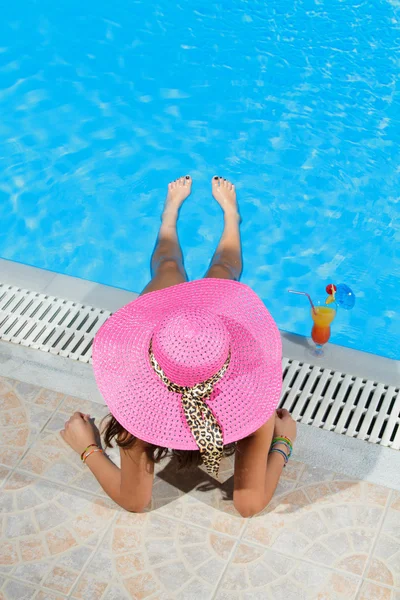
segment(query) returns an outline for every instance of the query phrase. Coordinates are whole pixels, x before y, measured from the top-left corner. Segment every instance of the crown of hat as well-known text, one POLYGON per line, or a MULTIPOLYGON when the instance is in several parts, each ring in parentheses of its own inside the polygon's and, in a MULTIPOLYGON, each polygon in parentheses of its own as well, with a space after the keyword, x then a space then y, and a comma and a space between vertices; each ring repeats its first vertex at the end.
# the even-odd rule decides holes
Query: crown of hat
POLYGON ((230 339, 229 333, 221 318, 209 311, 199 308, 181 307, 165 317, 154 331, 152 345, 155 358, 170 381, 178 385, 190 387, 207 380, 218 372, 225 362, 229 353, 230 339))

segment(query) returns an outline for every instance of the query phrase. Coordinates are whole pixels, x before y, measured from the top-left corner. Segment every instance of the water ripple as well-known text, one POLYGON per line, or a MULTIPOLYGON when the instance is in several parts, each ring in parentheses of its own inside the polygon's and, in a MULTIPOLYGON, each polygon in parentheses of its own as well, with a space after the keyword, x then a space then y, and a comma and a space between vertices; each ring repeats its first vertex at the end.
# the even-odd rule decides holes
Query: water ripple
POLYGON ((219 208, 211 199, 209 181, 214 173, 233 178, 237 185, 243 218, 244 281, 252 285, 268 305, 281 328, 307 335, 310 327, 308 308, 285 292, 290 287, 305 289, 321 300, 325 284, 332 280, 349 282, 359 296, 354 312, 337 316, 334 342, 399 359, 400 318, 398 309, 399 268, 399 197, 400 159, 399 94, 400 2, 297 0, 268 4, 260 0, 222 0, 195 6, 187 0, 177 3, 115 0, 110 6, 72 1, 62 7, 50 2, 32 3, 23 0, 4 9, 0 26, 0 216, 1 222, 0 253, 3 257, 137 291, 149 280, 148 264, 168 180, 189 171, 195 179, 193 198, 183 207, 180 231, 190 277, 201 277, 223 228, 219 208))

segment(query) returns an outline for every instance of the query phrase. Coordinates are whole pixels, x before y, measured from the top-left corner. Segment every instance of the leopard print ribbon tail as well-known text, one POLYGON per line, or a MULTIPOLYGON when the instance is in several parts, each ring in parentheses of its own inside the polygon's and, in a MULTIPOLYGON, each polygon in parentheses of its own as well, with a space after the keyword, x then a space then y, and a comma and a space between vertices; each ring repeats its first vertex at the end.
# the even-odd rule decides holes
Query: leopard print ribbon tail
POLYGON ((189 388, 182 396, 182 404, 186 420, 193 436, 200 451, 202 461, 206 468, 209 474, 218 477, 220 463, 223 456, 223 449, 224 447, 222 430, 215 416, 205 401, 205 398, 196 398, 196 385, 195 388, 189 388))
POLYGON ((170 381, 165 374, 156 359, 152 351, 152 342, 150 342, 149 351, 150 362, 153 369, 158 376, 171 392, 181 394, 182 405, 185 417, 188 425, 199 449, 203 463, 210 474, 218 477, 220 463, 223 455, 223 448, 224 446, 222 429, 216 418, 206 401, 211 395, 215 385, 224 375, 229 365, 231 357, 230 352, 224 364, 216 374, 207 380, 192 387, 187 387, 179 386, 170 381))

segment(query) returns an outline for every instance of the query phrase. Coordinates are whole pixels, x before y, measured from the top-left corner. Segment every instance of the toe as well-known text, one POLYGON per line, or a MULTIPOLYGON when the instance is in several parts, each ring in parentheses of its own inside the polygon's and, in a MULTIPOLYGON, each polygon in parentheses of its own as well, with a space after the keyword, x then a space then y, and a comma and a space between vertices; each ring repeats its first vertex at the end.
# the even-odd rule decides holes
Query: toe
POLYGON ((178 185, 180 186, 184 186, 185 184, 185 177, 180 177, 178 180, 178 185))
POLYGON ((212 185, 213 187, 217 187, 219 186, 220 178, 218 176, 214 176, 212 179, 212 185))
POLYGON ((192 182, 191 176, 187 175, 185 177, 185 185, 187 186, 191 186, 192 182))

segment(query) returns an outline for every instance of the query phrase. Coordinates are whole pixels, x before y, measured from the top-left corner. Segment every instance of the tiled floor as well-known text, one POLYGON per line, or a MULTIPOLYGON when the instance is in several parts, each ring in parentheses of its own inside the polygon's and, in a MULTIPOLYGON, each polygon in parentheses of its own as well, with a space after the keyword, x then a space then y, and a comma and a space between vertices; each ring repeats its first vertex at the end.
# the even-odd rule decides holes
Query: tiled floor
POLYGON ((152 509, 142 515, 126 513, 106 497, 88 470, 60 438, 58 432, 69 415, 77 408, 100 418, 106 411, 99 405, 0 377, 0 505, 1 509, 0 574, 0 600, 59 600, 67 598, 78 600, 178 599, 187 600, 265 600, 351 600, 400 600, 400 494, 387 488, 354 480, 292 460, 281 481, 275 498, 263 514, 250 520, 244 520, 235 513, 230 499, 232 466, 229 460, 225 462, 219 485, 199 469, 191 476, 176 476, 173 466, 167 463, 158 467, 152 509))

